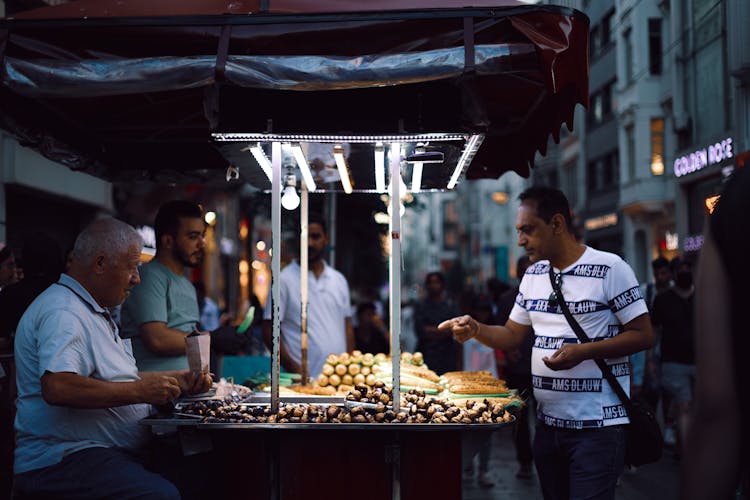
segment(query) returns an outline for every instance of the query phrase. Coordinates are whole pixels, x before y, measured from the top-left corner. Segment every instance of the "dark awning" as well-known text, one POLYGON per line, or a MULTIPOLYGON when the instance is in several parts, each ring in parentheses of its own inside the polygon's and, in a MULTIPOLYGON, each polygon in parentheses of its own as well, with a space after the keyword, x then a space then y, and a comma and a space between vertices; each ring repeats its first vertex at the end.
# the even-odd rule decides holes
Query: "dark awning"
POLYGON ((0 22, 0 61, 3 65, 0 92, 0 125, 22 143, 71 168, 112 180, 200 181, 222 178, 230 162, 226 148, 212 142, 211 133, 247 133, 352 135, 376 135, 447 133, 484 134, 484 140, 466 173, 468 178, 494 178, 511 169, 527 176, 536 151, 544 153, 550 133, 557 140, 562 123, 571 127, 576 103, 588 105, 588 18, 579 12, 563 7, 518 4, 508 1, 395 0, 375 3, 367 0, 289 1, 256 2, 81 0, 67 4, 25 12, 0 22))

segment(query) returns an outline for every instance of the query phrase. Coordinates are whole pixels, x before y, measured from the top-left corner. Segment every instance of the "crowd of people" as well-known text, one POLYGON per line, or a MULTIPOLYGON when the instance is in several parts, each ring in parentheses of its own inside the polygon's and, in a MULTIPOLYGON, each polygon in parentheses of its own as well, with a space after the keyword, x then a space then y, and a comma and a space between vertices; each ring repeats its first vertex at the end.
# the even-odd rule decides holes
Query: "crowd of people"
MULTIPOLYGON (((746 375, 737 358, 744 349, 737 293, 747 272, 727 272, 741 258, 729 235, 731 214, 745 201, 736 185, 749 182, 745 172, 728 189, 709 228, 706 251, 699 265, 699 288, 693 281, 693 261, 686 256, 652 261, 653 283, 639 284, 631 267, 617 255, 590 248, 575 237, 567 197, 557 189, 533 187, 522 193, 516 221, 518 244, 526 253, 518 260, 513 283, 490 279, 481 289, 449 294, 442 272, 426 273, 421 299, 412 306, 416 348, 433 371, 482 370, 505 379, 526 401, 513 430, 519 481, 536 475, 545 499, 614 498, 617 482, 624 469, 627 413, 595 361, 603 358, 625 391, 659 411, 667 443, 686 464, 684 497, 704 499, 707 486, 693 487, 700 467, 712 469, 721 492, 731 494, 747 471, 747 431, 740 425, 748 404, 740 393, 746 375), (581 342, 563 311, 568 307, 592 342, 581 342), (718 465, 696 455, 702 450, 731 451, 718 465), (710 442, 690 424, 697 418, 706 419, 715 438, 710 442), (728 439, 719 426, 734 430, 739 439, 728 439), (707 337, 710 329, 716 329, 717 339, 707 337)), ((1 371, 3 463, 14 462, 12 482, 17 494, 77 498, 92 490, 102 497, 198 498, 201 486, 187 485, 151 452, 149 435, 137 422, 182 395, 205 392, 212 384, 212 371, 189 371, 184 340, 190 334, 210 335, 215 355, 253 352, 253 331, 238 333, 236 322, 222 315, 201 282, 191 283, 186 272, 202 263, 205 249, 205 224, 200 204, 174 200, 161 206, 155 220, 157 255, 141 266, 142 239, 131 226, 112 218, 99 219, 82 230, 66 258, 55 241, 42 234, 30 236, 24 244, 22 270, 8 246, 0 248, 0 344, 7 353, 13 338, 17 387, 1 371), (15 447, 10 420, 15 409, 15 447)), ((308 226, 309 297, 306 318, 308 375, 316 376, 330 352, 389 352, 391 339, 383 303, 375 293, 366 293, 354 304, 347 279, 324 260, 329 234, 323 217, 311 213, 308 226)), ((278 313, 281 327, 280 356, 285 371, 302 372, 300 283, 301 263, 292 258, 279 274, 280 303, 257 312, 256 333, 270 348, 273 313, 278 313)), ((489 465, 490 443, 487 439, 475 457, 468 451, 464 457, 464 474, 488 489, 494 485, 489 465)), ((2 487, 9 491, 11 479, 5 466, 2 487)))

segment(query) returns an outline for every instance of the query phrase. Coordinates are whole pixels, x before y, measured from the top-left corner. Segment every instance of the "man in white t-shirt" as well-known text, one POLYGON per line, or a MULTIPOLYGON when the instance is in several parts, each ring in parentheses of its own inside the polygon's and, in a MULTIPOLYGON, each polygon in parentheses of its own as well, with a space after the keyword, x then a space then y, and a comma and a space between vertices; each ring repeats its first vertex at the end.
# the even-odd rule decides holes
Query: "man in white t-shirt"
MULTIPOLYGON (((351 303, 349 286, 344 276, 325 262, 323 256, 329 241, 324 220, 318 214, 310 214, 308 221, 308 258, 309 266, 307 320, 308 344, 308 375, 315 378, 321 371, 327 356, 332 353, 351 352, 354 347, 354 336, 351 320, 351 303)), ((282 366, 289 372, 301 373, 301 290, 300 285, 301 269, 298 261, 293 261, 281 271, 279 278, 280 288, 280 299, 279 310, 281 325, 280 357, 282 366)), ((264 313, 263 333, 266 345, 271 349, 272 307, 266 307, 264 313)))
POLYGON ((652 347, 654 339, 646 305, 632 269, 617 255, 599 251, 578 243, 572 231, 571 211, 565 195, 555 188, 533 187, 521 193, 516 225, 519 246, 524 247, 532 263, 522 279, 514 307, 505 326, 484 325, 465 315, 445 321, 438 327, 451 330, 459 341, 475 338, 496 349, 514 349, 533 331, 535 338, 532 359, 532 379, 538 419, 534 445, 534 459, 545 499, 592 498, 614 498, 615 484, 624 466, 625 424, 629 423, 624 407, 593 360, 604 359, 625 391, 629 391, 629 370, 628 355, 652 347), (549 274, 550 265, 561 285, 561 291, 572 313, 592 342, 581 344, 555 300, 549 274))

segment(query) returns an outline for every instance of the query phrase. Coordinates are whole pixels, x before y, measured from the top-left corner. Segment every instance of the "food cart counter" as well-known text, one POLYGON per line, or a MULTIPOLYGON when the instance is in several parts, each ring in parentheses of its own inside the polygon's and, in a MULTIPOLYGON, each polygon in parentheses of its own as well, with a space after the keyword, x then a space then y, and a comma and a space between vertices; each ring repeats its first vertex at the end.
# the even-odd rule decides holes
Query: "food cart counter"
POLYGON ((460 499, 462 494, 461 464, 463 447, 476 448, 494 432, 508 424, 413 424, 391 423, 376 424, 336 423, 203 423, 196 419, 169 416, 148 418, 142 421, 157 433, 177 430, 185 454, 211 451, 218 472, 213 479, 222 498, 296 499, 307 498, 343 499, 348 498, 381 500, 403 498, 460 499))

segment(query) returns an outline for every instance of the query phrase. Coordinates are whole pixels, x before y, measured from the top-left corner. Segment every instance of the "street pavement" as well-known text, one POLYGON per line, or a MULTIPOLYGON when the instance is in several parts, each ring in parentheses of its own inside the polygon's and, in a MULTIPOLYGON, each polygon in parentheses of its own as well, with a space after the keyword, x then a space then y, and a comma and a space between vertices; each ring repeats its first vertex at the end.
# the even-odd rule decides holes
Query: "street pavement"
MULTIPOLYGON (((463 477, 463 500, 489 500, 493 499, 522 500, 539 500, 543 499, 535 471, 532 479, 521 479, 514 477, 518 467, 511 435, 511 426, 497 431, 492 436, 492 450, 489 467, 489 476, 496 484, 490 488, 483 488, 478 485, 476 476, 471 478, 463 477)), ((651 499, 666 500, 678 498, 679 464, 671 451, 666 450, 660 462, 640 467, 634 472, 624 472, 616 492, 615 500, 647 500, 651 499)))

